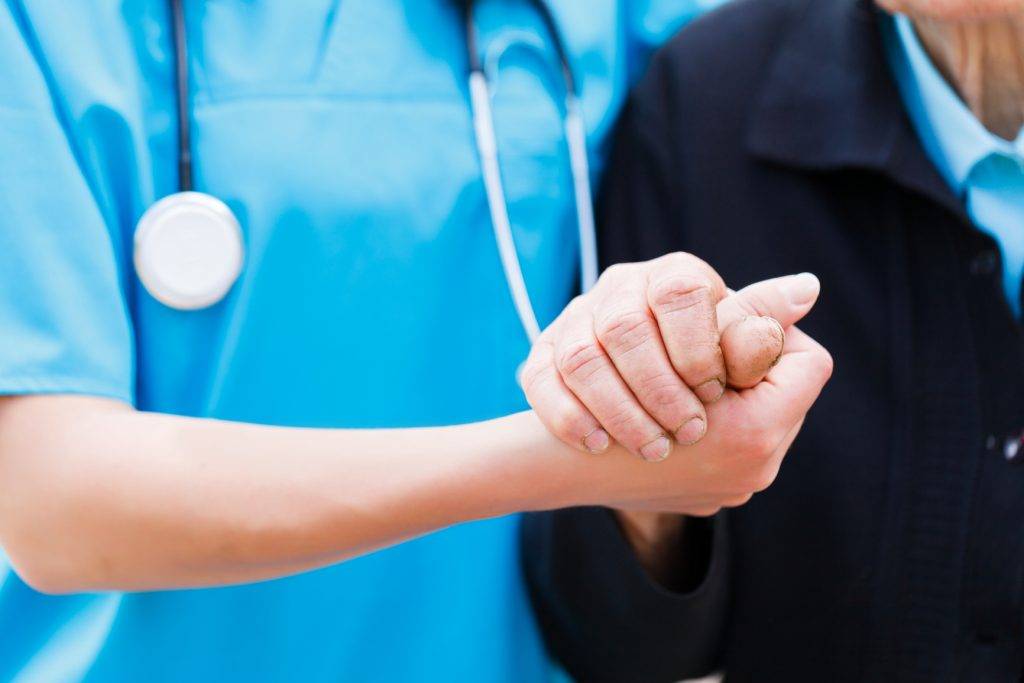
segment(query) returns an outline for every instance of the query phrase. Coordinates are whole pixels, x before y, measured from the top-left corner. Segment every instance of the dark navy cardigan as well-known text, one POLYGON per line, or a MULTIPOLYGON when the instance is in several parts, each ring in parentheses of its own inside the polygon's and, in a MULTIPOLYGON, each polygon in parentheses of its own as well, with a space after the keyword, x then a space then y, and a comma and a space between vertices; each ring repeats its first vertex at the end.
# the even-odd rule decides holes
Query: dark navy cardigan
POLYGON ((1002 295, 999 255, 993 242, 970 225, 959 203, 927 159, 909 123, 883 54, 878 12, 864 0, 740 0, 696 22, 660 52, 623 116, 600 197, 601 249, 606 263, 646 259, 675 250, 690 250, 713 264, 733 287, 779 274, 813 271, 823 282, 821 302, 803 326, 835 355, 836 372, 784 464, 776 484, 748 505, 716 518, 703 582, 688 594, 673 593, 647 580, 607 510, 582 509, 530 516, 523 525, 524 567, 551 650, 580 681, 670 681, 724 667, 731 682, 782 683, 849 681, 1018 681, 1024 664, 1024 449, 1005 448, 1024 428, 1024 360, 1021 332, 1002 295))

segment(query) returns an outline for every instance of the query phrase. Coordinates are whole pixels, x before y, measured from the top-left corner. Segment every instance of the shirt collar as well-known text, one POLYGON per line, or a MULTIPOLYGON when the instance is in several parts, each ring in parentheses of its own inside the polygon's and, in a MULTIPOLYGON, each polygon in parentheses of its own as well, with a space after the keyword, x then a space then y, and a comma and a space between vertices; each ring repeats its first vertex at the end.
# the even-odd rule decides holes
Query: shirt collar
POLYGON ((1024 130, 1014 144, 1002 139, 988 131, 968 108, 934 65, 921 43, 909 18, 903 15, 896 15, 886 37, 887 51, 895 77, 909 114, 927 153, 942 175, 956 192, 963 192, 973 169, 982 160, 993 154, 1020 155, 1024 147, 1024 130))
POLYGON ((963 203, 928 157, 907 114, 884 49, 881 13, 872 0, 795 0, 776 33, 781 37, 767 56, 763 80, 753 93, 745 136, 745 148, 757 159, 793 168, 821 172, 854 169, 881 174, 905 189, 927 197, 961 217, 965 217, 963 203))

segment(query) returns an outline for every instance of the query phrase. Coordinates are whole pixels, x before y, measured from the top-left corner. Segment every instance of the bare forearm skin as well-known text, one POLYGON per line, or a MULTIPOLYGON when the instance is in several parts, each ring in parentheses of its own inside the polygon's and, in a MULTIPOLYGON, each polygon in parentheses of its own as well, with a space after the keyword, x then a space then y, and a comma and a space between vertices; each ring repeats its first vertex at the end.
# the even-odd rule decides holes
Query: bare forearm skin
POLYGON ((741 392, 729 391, 708 409, 708 432, 684 453, 653 465, 614 445, 598 457, 554 439, 532 412, 472 425, 420 430, 303 430, 140 413, 119 402, 79 397, 21 397, 0 399, 0 544, 23 579, 42 591, 152 590, 252 582, 317 568, 454 524, 522 511, 600 505, 627 510, 709 515, 724 507, 740 505, 772 483, 802 420, 831 373, 831 357, 818 345, 793 327, 787 350, 764 382, 741 392))
POLYGON ((557 443, 530 413, 468 426, 409 430, 311 430, 271 427, 136 412, 123 404, 93 399, 48 397, 6 399, 0 403, 0 542, 23 578, 44 591, 145 590, 224 585, 274 578, 328 565, 422 534, 462 522, 573 503, 564 497, 569 461, 584 457, 557 443))

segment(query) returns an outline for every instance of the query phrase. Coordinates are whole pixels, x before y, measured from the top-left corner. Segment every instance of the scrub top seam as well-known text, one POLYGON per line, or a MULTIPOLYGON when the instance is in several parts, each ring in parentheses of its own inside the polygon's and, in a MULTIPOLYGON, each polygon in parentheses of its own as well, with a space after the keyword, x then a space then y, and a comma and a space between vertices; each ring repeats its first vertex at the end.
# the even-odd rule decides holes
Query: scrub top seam
POLYGON ((51 394, 64 394, 110 398, 134 404, 132 393, 124 388, 111 384, 89 382, 82 379, 68 376, 41 375, 13 376, 8 377, 0 375, 0 396, 36 395, 51 394))

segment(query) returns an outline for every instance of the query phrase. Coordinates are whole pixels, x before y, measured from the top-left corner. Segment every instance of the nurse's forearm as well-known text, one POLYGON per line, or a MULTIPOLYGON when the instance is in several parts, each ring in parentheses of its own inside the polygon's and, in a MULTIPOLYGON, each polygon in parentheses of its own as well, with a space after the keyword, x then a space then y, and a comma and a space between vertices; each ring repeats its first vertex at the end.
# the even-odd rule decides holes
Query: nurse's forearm
POLYGON ((556 443, 532 416, 522 415, 478 425, 424 430, 300 430, 140 413, 120 403, 87 398, 41 397, 0 399, 0 542, 20 574, 37 588, 51 592, 160 589, 230 584, 268 579, 319 567, 460 522, 559 505, 559 477, 551 455, 560 450, 570 459, 583 457, 556 443))
POLYGON ((684 455, 652 465, 615 446, 599 457, 555 440, 531 412, 473 425, 423 430, 309 430, 267 427, 139 413, 119 402, 79 397, 24 397, 0 399, 0 545, 20 575, 36 587, 54 592, 118 589, 136 590, 217 585, 269 579, 326 565, 456 523, 519 511, 588 505, 708 516, 724 506, 740 505, 771 484, 805 416, 831 374, 832 359, 822 347, 794 327, 789 329, 784 352, 763 382, 745 391, 728 390, 708 410, 708 433, 684 455))

